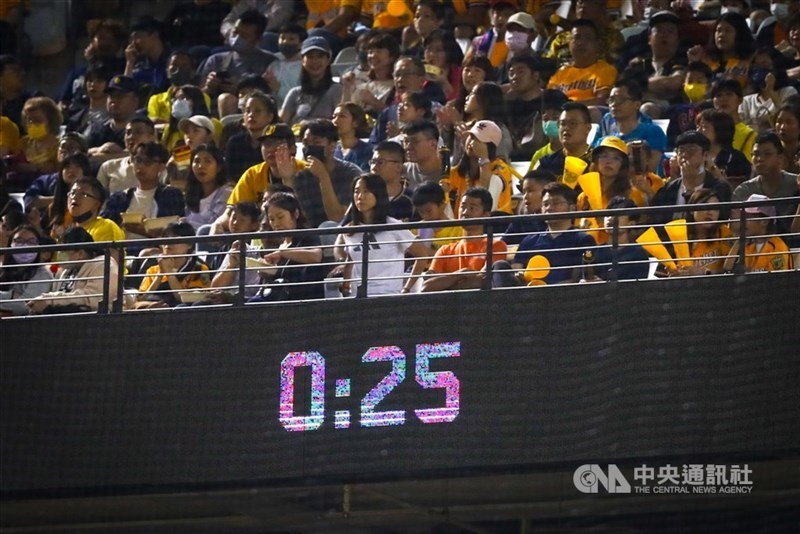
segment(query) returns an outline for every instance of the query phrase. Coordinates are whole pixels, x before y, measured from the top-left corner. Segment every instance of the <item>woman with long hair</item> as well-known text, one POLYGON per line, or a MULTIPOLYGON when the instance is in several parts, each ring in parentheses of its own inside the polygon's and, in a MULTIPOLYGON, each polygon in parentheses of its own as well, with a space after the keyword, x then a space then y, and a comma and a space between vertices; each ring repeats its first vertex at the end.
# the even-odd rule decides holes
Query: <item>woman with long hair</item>
POLYGON ((73 184, 80 178, 91 176, 91 168, 88 156, 82 153, 75 153, 64 157, 61 161, 59 175, 54 188, 53 200, 48 209, 48 218, 51 237, 58 241, 72 223, 72 218, 68 210, 68 194, 73 184))
POLYGON ((783 155, 784 159, 784 170, 792 173, 796 173, 800 172, 800 165, 798 165, 798 157, 800 157, 800 102, 793 98, 792 101, 784 103, 779 109, 776 118, 775 129, 783 145, 784 149, 783 155))
POLYGON ((711 41, 706 49, 698 44, 687 51, 688 62, 702 61, 709 65, 715 76, 737 80, 743 89, 746 85, 748 79, 747 75, 750 59, 755 49, 755 42, 746 18, 735 12, 721 14, 714 25, 711 41))
POLYGON ((352 102, 346 102, 337 106, 334 112, 332 120, 337 129, 339 140, 334 152, 334 157, 355 164, 365 171, 369 170, 369 162, 373 153, 373 147, 361 139, 369 136, 370 131, 365 112, 360 106, 352 102))
POLYGON ((232 188, 228 183, 228 178, 224 156, 221 150, 214 145, 204 144, 199 146, 193 151, 185 195, 186 207, 186 219, 197 231, 203 226, 212 224, 225 210, 232 188))
MULTIPOLYGON (((266 283, 255 297, 250 298, 247 302, 264 302, 288 300, 318 299, 324 297, 324 267, 320 264, 323 255, 319 235, 308 235, 300 237, 282 237, 278 246, 261 257, 272 269, 264 278, 266 283)), ((293 193, 278 192, 271 195, 266 202, 266 218, 272 231, 288 231, 306 228, 307 222, 297 198, 293 193)))
POLYGON ((300 86, 290 90, 283 103, 280 113, 281 122, 294 126, 305 120, 317 118, 330 119, 337 104, 341 101, 342 85, 333 81, 330 65, 332 60, 332 54, 329 44, 322 36, 311 36, 304 40, 301 48, 302 64, 300 86))
POLYGON ((670 275, 675 276, 681 276, 711 274, 718 274, 723 272, 723 265, 732 245, 733 234, 727 224, 720 220, 720 210, 714 208, 714 204, 721 202, 712 189, 702 188, 694 191, 687 201, 687 205, 709 205, 709 210, 687 212, 685 216, 690 250, 690 255, 693 260, 692 265, 680 268, 670 275))
POLYGON ((462 69, 463 53, 452 33, 444 30, 434 30, 423 40, 424 52, 424 60, 426 64, 427 78, 440 85, 448 101, 457 98, 462 81, 462 69))
POLYGON ((758 49, 751 58, 748 75, 750 85, 755 92, 744 96, 739 112, 741 120, 757 132, 761 132, 773 127, 778 110, 784 101, 788 98, 798 94, 796 89, 792 86, 786 71, 787 67, 786 57, 773 47, 764 47, 758 49))
MULTIPOLYGON (((42 294, 50 289, 53 277, 51 271, 44 265, 35 265, 43 260, 39 251, 20 253, 13 253, 6 255, 0 268, 0 317, 7 315, 26 315, 30 312, 26 302, 42 294)), ((9 245, 12 249, 20 247, 34 247, 41 244, 41 237, 34 227, 30 225, 22 225, 13 230, 9 245)))
POLYGON ((501 129, 502 139, 497 148, 497 157, 504 160, 508 161, 512 146, 512 136, 506 124, 506 111, 503 91, 498 84, 491 82, 480 82, 473 87, 467 97, 464 109, 464 121, 456 124, 454 130, 456 137, 453 144, 453 159, 457 162, 460 158, 460 148, 462 148, 468 131, 476 123, 483 120, 493 122, 501 129))
MULTIPOLYGON (((400 221, 388 216, 390 202, 385 182, 379 175, 372 173, 364 173, 353 181, 353 202, 350 209, 351 221, 347 224, 351 232, 339 234, 336 241, 334 252, 336 259, 342 262, 346 261, 344 286, 349 288, 351 278, 357 290, 361 282, 361 262, 363 254, 362 246, 365 234, 358 231, 357 226, 400 223, 400 221)), ((427 247, 418 241, 410 230, 386 230, 369 233, 368 238, 370 244, 368 257, 369 265, 367 292, 369 296, 401 293, 405 276, 404 260, 407 254, 414 257, 428 256, 432 253, 427 247)))
POLYGON ((735 125, 733 119, 726 113, 712 109, 706 109, 699 113, 695 120, 698 131, 707 137, 712 145, 708 153, 708 162, 705 167, 707 171, 737 183, 750 178, 752 167, 750 163, 741 151, 734 149, 732 145, 735 125))
POLYGON ((352 72, 342 77, 342 102, 352 101, 360 106, 366 111, 375 116, 388 106, 394 91, 393 67, 400 55, 400 45, 393 35, 381 32, 370 37, 366 45, 368 63, 369 67, 368 81, 360 83, 356 80, 356 75, 352 72))

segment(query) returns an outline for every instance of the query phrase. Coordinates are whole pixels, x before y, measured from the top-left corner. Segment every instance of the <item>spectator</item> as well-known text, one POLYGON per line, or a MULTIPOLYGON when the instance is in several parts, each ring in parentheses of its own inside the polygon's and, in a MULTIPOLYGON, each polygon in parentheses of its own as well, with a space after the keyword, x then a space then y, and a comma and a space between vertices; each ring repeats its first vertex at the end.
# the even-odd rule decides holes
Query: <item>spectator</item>
MULTIPOLYGON (((528 171, 522 182, 522 200, 520 214, 540 214, 544 187, 549 183, 555 181, 555 176, 546 171, 538 170, 528 171)), ((546 231, 547 227, 544 220, 521 219, 523 220, 510 223, 502 238, 508 245, 519 245, 524 238, 529 235, 546 231)))
POLYGON ((712 145, 709 151, 709 163, 706 167, 711 172, 725 178, 730 182, 736 184, 749 179, 751 175, 751 165, 743 153, 733 148, 734 122, 732 118, 725 113, 711 109, 706 109, 699 113, 696 120, 697 131, 706 136, 712 145))
POLYGON ((36 200, 40 204, 48 198, 52 199, 48 206, 46 221, 50 230, 50 235, 55 241, 60 241, 66 231, 74 224, 68 209, 68 193, 76 182, 82 178, 91 176, 90 163, 85 153, 78 152, 64 157, 61 162, 61 169, 53 187, 53 193, 51 197, 40 197, 36 200))
POLYGON ((216 146, 215 139, 215 125, 209 117, 201 115, 195 115, 188 118, 181 119, 178 124, 178 130, 183 136, 182 142, 184 146, 194 150, 201 145, 212 145, 216 146))
POLYGON ((270 89, 275 95, 278 106, 282 106, 287 95, 292 88, 300 85, 302 66, 301 44, 307 37, 306 31, 300 26, 296 24, 291 24, 281 28, 278 39, 279 52, 275 55, 277 59, 270 64, 264 75, 270 89))
MULTIPOLYGON (((156 124, 162 124, 169 123, 172 118, 172 109, 176 93, 181 87, 189 85, 194 86, 198 81, 193 60, 188 52, 179 49, 172 52, 167 61, 167 74, 170 85, 167 90, 153 95, 149 98, 147 106, 147 116, 156 124)), ((204 106, 197 107, 211 110, 211 98, 203 92, 204 106)))
POLYGON ((640 140, 635 140, 627 143, 630 166, 630 173, 632 186, 643 194, 646 205, 650 204, 655 193, 663 187, 665 183, 664 179, 653 171, 649 164, 653 159, 650 154, 650 148, 646 141, 640 140))
POLYGON ((494 80, 494 71, 488 59, 482 56, 477 56, 470 58, 465 58, 462 64, 462 82, 458 96, 454 99, 449 101, 446 106, 441 109, 437 117, 437 122, 443 127, 452 129, 453 124, 461 121, 463 117, 465 105, 467 97, 475 86, 479 83, 494 80))
POLYGON ((744 123, 757 132, 761 132, 771 128, 775 120, 778 109, 787 98, 798 94, 796 89, 792 86, 786 73, 787 68, 784 56, 774 48, 760 48, 753 56, 750 62, 748 74, 750 84, 756 93, 745 95, 739 109, 739 115, 744 123))
POLYGON ((559 177, 563 175, 566 157, 571 156, 583 160, 587 165, 591 162, 592 150, 587 141, 591 128, 591 118, 589 110, 584 104, 576 102, 569 102, 563 105, 559 120, 559 139, 562 146, 561 150, 540 159, 536 169, 543 169, 559 177))
MULTIPOLYGON (((345 288, 351 285, 349 279, 353 280, 357 292, 362 279, 363 232, 357 232, 355 227, 365 225, 398 223, 399 221, 388 216, 389 200, 384 180, 378 174, 366 173, 354 180, 352 187, 352 221, 346 226, 353 227, 352 233, 342 233, 337 236, 334 254, 337 260, 350 262, 345 269, 345 288)), ((370 245, 368 257, 368 283, 364 293, 370 296, 400 293, 403 289, 404 261, 406 254, 416 257, 429 255, 428 248, 416 241, 410 230, 386 230, 368 233, 370 245)))
POLYGON ((16 173, 32 175, 28 183, 39 174, 53 172, 57 169, 58 136, 63 117, 56 103, 48 97, 34 97, 25 102, 22 112, 22 116, 27 134, 21 140, 21 151, 11 169, 16 173))
POLYGON ((40 96, 44 96, 38 91, 32 91, 25 88, 25 73, 20 62, 15 56, 2 54, 0 57, 0 99, 2 103, 3 114, 16 124, 20 131, 25 132, 25 125, 22 119, 22 112, 24 104, 31 98, 40 96))
POLYGON ((594 142, 595 147, 605 136, 615 136, 626 142, 637 140, 647 141, 650 151, 648 166, 653 169, 660 169, 662 156, 667 146, 667 137, 662 129, 640 114, 639 109, 642 104, 643 93, 641 88, 634 80, 622 79, 616 82, 611 90, 608 102, 611 111, 605 114, 594 142))
POLYGON ((420 0, 417 4, 414 14, 413 25, 404 29, 402 43, 403 53, 410 56, 419 57, 423 57, 423 41, 434 31, 439 29, 444 25, 445 19, 445 10, 443 5, 437 0, 420 0))
POLYGON ((497 146, 501 143, 502 131, 496 124, 490 121, 477 121, 468 131, 464 143, 465 147, 463 155, 458 164, 450 173, 450 186, 457 199, 455 210, 459 211, 459 200, 465 195, 467 190, 479 186, 489 191, 492 197, 491 212, 498 212, 511 213, 511 172, 508 166, 497 156, 497 146))
POLYGON ((228 14, 224 19, 220 27, 220 33, 228 45, 235 36, 234 31, 236 21, 244 12, 254 10, 264 16, 267 21, 266 28, 267 32, 262 39, 262 46, 269 51, 275 51, 266 46, 271 32, 277 32, 292 21, 296 16, 297 0, 240 0, 233 6, 228 14))
MULTIPOLYGON (((277 267, 276 271, 254 297, 250 298, 248 302, 266 302, 284 300, 320 299, 324 297, 324 268, 321 264, 323 254, 319 235, 308 235, 300 237, 284 237, 276 249, 261 256, 267 263, 277 267)), ((266 216, 272 230, 279 232, 306 228, 306 223, 298 199, 290 193, 276 192, 266 200, 266 216)), ((238 265, 238 254, 235 259, 229 254, 231 266, 238 265)))
POLYGON ((463 144, 466 139, 468 130, 474 125, 481 121, 491 121, 500 128, 502 135, 501 141, 497 147, 497 157, 505 161, 510 161, 510 155, 512 151, 512 136, 507 126, 506 112, 503 100, 503 92, 500 86, 492 82, 481 82, 474 86, 467 98, 465 106, 465 122, 456 125, 455 130, 456 137, 453 141, 453 161, 459 161, 463 153, 463 144))
MULTIPOLYGON (((511 287, 523 285, 538 285, 542 283, 549 285, 579 281, 584 252, 594 250, 596 245, 592 237, 576 228, 571 219, 546 218, 547 231, 526 237, 520 244, 510 266, 505 260, 494 264, 493 285, 497 287, 511 287)), ((577 193, 564 183, 553 182, 546 185, 543 190, 542 205, 542 213, 546 215, 566 213, 576 210, 577 193)))
MULTIPOLYGON (((124 141, 126 156, 106 161, 100 167, 97 173, 97 179, 109 194, 135 187, 138 183, 133 166, 132 155, 136 146, 142 143, 154 142, 157 140, 155 126, 150 119, 140 116, 135 116, 126 123, 124 134, 124 141)), ((167 174, 165 170, 160 176, 161 184, 166 182, 167 174)))
POLYGON ((789 36, 791 41, 791 31, 794 27, 793 23, 797 16, 800 12, 796 3, 786 0, 771 0, 769 3, 769 10, 775 20, 767 23, 758 29, 757 36, 759 46, 768 47, 779 46, 789 36))
MULTIPOLYGON (((117 291, 118 267, 116 260, 111 260, 108 273, 105 273, 104 260, 99 249, 85 248, 63 252, 68 261, 63 262, 53 285, 54 291, 44 292, 27 303, 31 313, 40 314, 67 313, 97 311, 104 294, 105 275, 108 276, 109 297, 112 301, 116 300, 117 291)), ((63 244, 91 243, 95 240, 89 231, 78 226, 69 230, 63 237, 63 244)))
POLYGON ((333 114, 335 107, 341 100, 342 88, 340 84, 333 82, 330 66, 331 60, 331 49, 325 39, 319 36, 306 38, 301 48, 302 62, 301 81, 299 87, 295 87, 288 92, 280 111, 281 121, 290 125, 298 124, 302 121, 319 118, 330 118, 333 114))
MULTIPOLYGON (((624 39, 617 24, 609 20, 608 14, 609 12, 607 0, 584 0, 573 2, 576 19, 592 21, 597 31, 598 57, 613 64, 616 60, 624 45, 624 39)), ((543 56, 547 58, 556 59, 562 66, 575 60, 572 44, 575 33, 569 30, 565 30, 556 34, 543 56)))
MULTIPOLYGON (((78 178, 72 186, 68 194, 67 208, 72 221, 90 234, 94 241, 100 242, 111 241, 121 241, 125 239, 125 232, 114 222, 98 215, 106 199, 106 194, 104 188, 96 179, 89 177, 78 178)), ((67 239, 65 234, 63 239, 67 239)))
MULTIPOLYGON (((771 235, 775 232, 773 223, 776 216, 775 207, 770 205, 752 207, 746 207, 745 210, 748 214, 745 231, 747 238, 744 254, 744 272, 766 272, 786 270, 792 270, 792 258, 786 244, 779 236, 771 235)), ((737 239, 732 245, 723 267, 724 271, 733 271, 740 260, 739 256, 740 246, 737 239)), ((753 193, 746 201, 764 201, 769 199, 765 196, 753 193)))
POLYGON ((108 84, 105 91, 107 95, 107 108, 109 119, 100 125, 94 124, 89 126, 84 134, 87 138, 90 158, 96 162, 100 162, 121 157, 123 153, 125 128, 134 116, 139 105, 137 84, 133 79, 125 76, 114 76, 108 84))
POLYGON ((228 197, 232 189, 228 181, 224 156, 221 150, 212 144, 201 144, 194 147, 192 153, 192 161, 188 177, 187 187, 185 195, 186 209, 186 219, 197 232, 202 226, 210 225, 225 212, 228 197))
MULTIPOLYGON (((670 167, 679 168, 679 176, 671 180, 655 194, 652 200, 652 206, 684 205, 695 190, 703 188, 713 190, 716 197, 722 202, 729 202, 731 198, 731 188, 728 183, 714 176, 705 170, 705 165, 711 145, 708 139, 702 134, 696 131, 687 131, 679 136, 676 142, 676 156, 671 160, 670 167)), ((673 214, 654 215, 655 224, 664 224, 681 216, 680 211, 673 214)), ((723 213, 721 218, 727 218, 728 213, 723 213)))
POLYGON ((546 90, 542 93, 541 106, 542 106, 541 113, 542 131, 547 143, 533 154, 529 167, 529 171, 536 168, 540 159, 555 153, 561 150, 562 146, 559 135, 559 119, 563 105, 569 101, 564 94, 556 90, 546 90))
POLYGON ((408 187, 415 188, 426 181, 434 181, 438 182, 442 175, 443 164, 448 162, 443 162, 438 148, 439 140, 439 132, 435 122, 423 120, 412 122, 403 129, 403 144, 405 149, 407 161, 404 165, 403 173, 408 187))
POLYGON ((167 90, 169 83, 167 76, 167 68, 168 50, 162 37, 162 27, 160 22, 151 18, 146 18, 131 27, 129 43, 124 52, 126 61, 124 75, 130 77, 150 94, 167 90))
POLYGON ((776 118, 775 129, 781 139, 784 154, 783 169, 795 173, 800 172, 800 167, 797 162, 798 156, 800 153, 800 105, 796 101, 792 103, 784 103, 779 110, 776 118))
POLYGON ((204 91, 216 99, 220 117, 236 113, 238 98, 236 94, 236 85, 245 76, 252 73, 263 74, 276 57, 272 54, 264 51, 258 47, 266 25, 264 16, 253 10, 242 13, 238 18, 232 34, 231 50, 210 55, 200 66, 198 71, 204 91))
POLYGON ((387 140, 402 143, 403 139, 403 129, 408 125, 415 121, 433 119, 432 106, 433 104, 428 96, 422 91, 405 92, 397 104, 397 123, 389 123, 387 127, 387 134, 391 137, 387 140))
POLYGON ((411 190, 406 187, 402 176, 404 159, 405 154, 402 145, 392 141, 385 141, 377 146, 369 162, 370 166, 369 171, 380 176, 384 180, 389 198, 388 216, 404 222, 410 220, 413 215, 414 208, 411 198, 411 190))
POLYGON ((710 209, 701 211, 687 212, 685 218, 687 222, 687 232, 691 256, 694 260, 689 266, 681 267, 671 273, 672 276, 719 274, 723 272, 723 264, 730 251, 733 239, 733 235, 728 225, 720 220, 720 209, 714 209, 713 205, 720 202, 712 190, 702 188, 694 191, 687 203, 689 205, 708 204, 710 209))
POLYGON ((109 117, 106 104, 106 97, 105 90, 113 73, 104 66, 90 66, 85 72, 83 77, 84 83, 83 93, 85 98, 81 100, 73 100, 69 108, 65 122, 68 131, 84 131, 88 128, 101 126, 109 117))
MULTIPOLYGON (((455 289, 474 289, 481 286, 486 275, 484 271, 488 245, 482 224, 463 226, 464 237, 456 243, 442 246, 436 252, 423 282, 422 291, 427 292, 455 289)), ((475 187, 467 190, 460 202, 460 218, 465 219, 481 218, 490 216, 493 200, 491 194, 486 189, 475 187)), ((504 259, 507 252, 507 246, 503 241, 496 239, 492 241, 491 250, 493 264, 504 259)))
POLYGON ((708 64, 715 76, 725 79, 734 79, 739 83, 740 89, 746 85, 749 62, 755 48, 755 43, 746 18, 740 14, 731 12, 720 15, 714 26, 713 38, 707 50, 697 44, 688 50, 687 57, 690 62, 703 61, 708 64))
POLYGON ((518 2, 514 0, 492 1, 490 7, 490 15, 491 27, 482 35, 474 38, 467 52, 467 57, 483 56, 489 59, 493 68, 497 68, 504 64, 508 55, 508 47, 505 42, 506 23, 509 18, 518 11, 518 2))
POLYGON ((569 46, 572 57, 572 64, 561 67, 550 79, 546 87, 553 89, 558 89, 567 95, 571 100, 581 102, 587 105, 597 105, 604 106, 610 94, 610 90, 617 77, 617 70, 612 65, 601 59, 600 34, 593 20, 579 19, 573 25, 571 32, 572 38, 569 42, 569 46))
POLYGON ((499 68, 499 72, 496 78, 498 82, 504 83, 508 81, 507 68, 510 60, 515 56, 532 54, 532 45, 536 37, 536 22, 533 16, 525 12, 517 12, 508 19, 506 25, 506 31, 504 40, 509 50, 506 60, 503 65, 499 68))
MULTIPOLYGON (((436 182, 427 182, 417 187, 412 196, 412 203, 420 221, 454 220, 450 215, 451 209, 446 200, 445 190, 436 182)), ((423 243, 430 244, 435 250, 445 245, 457 242, 464 234, 462 227, 456 225, 430 229, 419 229, 418 234, 423 243)))
POLYGON ((333 115, 332 122, 336 126, 339 139, 334 154, 335 158, 355 164, 364 171, 369 170, 369 162, 374 150, 371 145, 361 139, 369 136, 369 130, 366 113, 360 106, 351 102, 346 102, 337 106, 333 115))
MULTIPOLYGON (((183 139, 183 134, 178 127, 179 121, 195 116, 202 116, 208 119, 210 112, 205 101, 205 95, 198 87, 190 85, 185 85, 176 89, 173 95, 170 105, 171 116, 162 133, 160 142, 170 151, 176 147, 183 139)), ((213 133, 216 133, 216 127, 212 126, 213 133)))
MULTIPOLYGON (((781 198, 799 196, 798 185, 798 176, 783 170, 783 145, 776 132, 768 131, 758 135, 753 148, 753 164, 756 176, 739 185, 733 192, 732 201, 744 201, 754 194, 763 196, 767 198, 781 198)), ((769 206, 780 217, 774 221, 774 225, 781 234, 790 233, 790 227, 797 204, 787 204, 778 206, 769 206)), ((732 215, 734 219, 738 218, 739 210, 735 210, 732 215)))
MULTIPOLYGON (((631 234, 636 231, 635 226, 639 220, 639 214, 632 213, 627 215, 605 216, 603 227, 606 234, 612 237, 615 218, 618 227, 617 240, 619 247, 614 252, 611 245, 599 247, 594 251, 594 264, 593 271, 596 278, 603 280, 611 280, 613 275, 618 280, 640 280, 647 279, 649 275, 649 256, 641 246, 635 242, 631 234), (612 276, 613 254, 616 254, 617 267, 612 276)), ((611 199, 605 209, 632 209, 637 207, 631 199, 623 196, 618 196, 611 199)))
POLYGON ((170 154, 163 146, 154 142, 147 142, 135 146, 132 156, 133 168, 139 185, 111 194, 102 212, 103 216, 121 225, 125 229, 127 238, 132 239, 158 236, 161 230, 152 230, 148 232, 144 225, 145 220, 152 218, 174 216, 183 217, 185 213, 184 197, 180 190, 170 186, 161 185, 159 178, 166 166, 170 154), (142 214, 142 220, 128 222, 123 220, 122 213, 129 214, 142 214))
MULTIPOLYGON (((53 276, 46 265, 35 265, 42 262, 41 254, 37 251, 21 253, 12 253, 5 257, 0 268, 0 317, 10 315, 27 315, 30 311, 26 302, 42 294, 50 289, 53 276)), ((35 228, 29 225, 22 225, 14 230, 8 245, 12 248, 25 247, 35 247, 40 245, 41 237, 35 228)))
POLYGON ((278 119, 278 107, 273 97, 260 91, 256 91, 247 96, 243 108, 243 122, 245 131, 232 135, 225 146, 226 161, 229 166, 231 178, 238 179, 249 168, 262 162, 260 137, 268 126, 276 123, 278 119))
MULTIPOLYGON (((170 243, 161 245, 161 253, 157 259, 157 263, 147 269, 146 274, 139 288, 139 293, 136 297, 135 309, 145 309, 173 307, 181 302, 180 293, 187 290, 209 288, 210 284, 207 265, 194 254, 194 245, 187 243, 170 243)), ((164 237, 192 237, 196 235, 193 228, 188 222, 178 222, 168 225, 164 232, 164 237)))
POLYGON ((506 98, 506 114, 508 118, 508 125, 514 145, 510 158, 515 159, 530 159, 535 150, 543 144, 542 140, 536 138, 535 123, 538 116, 542 109, 542 82, 541 75, 542 65, 534 58, 527 55, 513 57, 508 64, 509 89, 506 98))
MULTIPOLYGON (((211 280, 211 287, 217 290, 210 292, 204 300, 204 304, 219 304, 230 303, 239 291, 231 288, 238 288, 239 278, 239 263, 241 242, 237 240, 232 243, 220 263, 220 254, 207 254, 207 262, 209 267, 218 271, 211 280)), ((259 228, 262 212, 255 202, 242 202, 232 206, 228 230, 233 234, 256 232, 259 228)), ((245 298, 255 297, 260 287, 261 279, 258 271, 254 269, 247 269, 245 276, 245 298)), ((256 259, 261 258, 262 251, 261 247, 250 243, 245 243, 246 249, 246 257, 256 259)))
POLYGON ((741 151, 748 160, 752 161, 751 154, 754 141, 756 136, 756 132, 744 123, 739 115, 739 107, 741 106, 743 98, 743 93, 740 85, 732 80, 724 79, 715 83, 712 89, 712 97, 714 108, 727 114, 733 119, 735 126, 732 147, 737 150, 741 151))
MULTIPOLYGON (((64 160, 69 156, 80 153, 85 155, 87 150, 86 140, 80 134, 73 132, 67 132, 60 137, 58 146, 57 159, 59 170, 53 173, 40 175, 25 192, 23 200, 26 209, 46 210, 51 204, 58 184, 62 177, 64 160)), ((64 204, 64 210, 66 205, 66 196, 69 186, 63 192, 64 204)), ((90 174, 87 170, 86 175, 90 174)))
POLYGON ((439 84, 447 100, 453 100, 459 95, 461 83, 461 64, 463 60, 463 54, 452 33, 442 30, 435 30, 424 39, 424 60, 426 64, 426 77, 429 81, 439 84))
POLYGON ((393 72, 393 66, 400 56, 400 48, 398 42, 391 34, 377 33, 368 40, 366 45, 369 70, 367 81, 359 82, 354 71, 346 73, 342 78, 342 102, 352 101, 362 107, 375 117, 390 105, 394 87, 393 72))

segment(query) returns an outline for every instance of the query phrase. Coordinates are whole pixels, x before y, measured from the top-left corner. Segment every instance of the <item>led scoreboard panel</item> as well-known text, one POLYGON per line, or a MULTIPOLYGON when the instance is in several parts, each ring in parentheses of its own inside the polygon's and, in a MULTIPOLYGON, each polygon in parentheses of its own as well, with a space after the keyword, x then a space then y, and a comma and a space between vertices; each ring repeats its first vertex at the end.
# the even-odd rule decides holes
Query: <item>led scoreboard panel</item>
POLYGON ((796 352, 800 314, 797 306, 776 306, 773 294, 798 294, 798 276, 792 273, 739 279, 667 280, 658 283, 578 286, 270 306, 0 322, 0 482, 4 496, 44 493, 121 492, 278 484, 289 481, 348 481, 561 465, 578 466, 586 460, 620 462, 627 458, 713 454, 720 464, 727 454, 743 456, 794 449, 799 435, 795 385, 800 369, 796 352))

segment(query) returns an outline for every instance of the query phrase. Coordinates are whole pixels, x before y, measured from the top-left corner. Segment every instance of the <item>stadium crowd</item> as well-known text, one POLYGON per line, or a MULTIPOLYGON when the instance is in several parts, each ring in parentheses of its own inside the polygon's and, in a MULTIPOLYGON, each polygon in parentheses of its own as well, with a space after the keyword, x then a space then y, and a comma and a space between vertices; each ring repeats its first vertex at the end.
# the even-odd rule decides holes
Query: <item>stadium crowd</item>
MULTIPOLYGON (((647 279, 650 257, 659 258, 659 277, 793 269, 790 247, 800 246, 800 208, 797 203, 745 207, 745 253, 736 237, 743 214, 714 208, 713 203, 800 197, 800 3, 787 0, 716 0, 708 2, 633 0, 626 16, 619 0, 237 0, 177 1, 165 20, 89 20, 85 61, 71 69, 54 99, 27 84, 19 54, 0 55, 0 248, 139 239, 111 260, 113 271, 124 269, 130 309, 231 303, 238 288, 239 263, 247 259, 246 302, 322 298, 324 280, 341 276, 341 292, 359 291, 364 243, 370 242, 368 295, 475 288, 483 284, 487 246, 493 254, 493 286, 502 287, 608 279, 612 254, 619 254, 615 279, 647 279), (517 220, 488 244, 483 224, 363 233, 358 225, 645 207, 676 206, 662 215, 517 220), (348 227, 342 234, 284 238, 266 234, 260 239, 147 246, 147 238, 230 234, 334 226, 348 227), (181 291, 207 289, 193 302, 180 298, 181 291), (709 209, 684 213, 681 206, 707 203, 709 209)), ((45 251, 4 254, 0 267, 0 316, 96 310, 102 296, 103 257, 90 247, 53 258, 45 251)))

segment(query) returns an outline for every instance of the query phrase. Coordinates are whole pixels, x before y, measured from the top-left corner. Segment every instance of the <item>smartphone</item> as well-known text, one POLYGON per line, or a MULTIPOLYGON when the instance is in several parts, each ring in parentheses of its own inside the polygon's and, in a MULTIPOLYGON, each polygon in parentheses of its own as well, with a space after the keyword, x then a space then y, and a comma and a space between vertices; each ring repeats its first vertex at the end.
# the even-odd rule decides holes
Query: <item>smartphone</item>
POLYGON ((634 173, 639 174, 643 174, 645 170, 644 157, 644 147, 637 147, 632 150, 632 166, 634 173))
POLYGON ((317 145, 307 145, 309 146, 304 146, 303 151, 304 158, 308 159, 309 157, 313 157, 321 161, 325 162, 324 147, 317 145))

